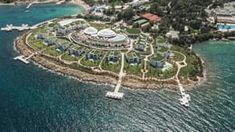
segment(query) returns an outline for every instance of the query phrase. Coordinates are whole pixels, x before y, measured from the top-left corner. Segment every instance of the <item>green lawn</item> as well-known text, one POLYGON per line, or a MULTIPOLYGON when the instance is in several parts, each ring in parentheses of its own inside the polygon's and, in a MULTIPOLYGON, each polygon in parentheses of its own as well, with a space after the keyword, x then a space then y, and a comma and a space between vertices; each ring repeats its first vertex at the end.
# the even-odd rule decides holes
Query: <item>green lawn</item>
POLYGON ((188 51, 188 50, 185 49, 175 45, 173 45, 172 50, 174 50, 178 51, 182 53, 187 57, 186 61, 188 65, 186 67, 182 68, 179 74, 181 76, 186 77, 184 78, 190 77, 191 79, 195 79, 196 75, 197 75, 201 72, 199 70, 200 64, 196 56, 188 51))
POLYGON ((101 66, 103 70, 114 71, 112 72, 119 73, 120 72, 121 64, 121 60, 119 60, 119 63, 115 64, 106 63, 104 60, 101 66))
POLYGON ((160 52, 164 52, 168 51, 169 48, 163 46, 159 46, 161 47, 157 50, 160 52))
POLYGON ((154 57, 149 58, 155 60, 157 61, 159 61, 165 58, 161 55, 157 53, 158 54, 154 54, 154 57))
POLYGON ((163 72, 162 73, 161 69, 156 68, 152 67, 149 63, 148 65, 148 71, 146 75, 148 77, 155 77, 161 79, 166 79, 171 77, 175 75, 177 71, 177 66, 175 65, 174 64, 173 68, 163 72))
POLYGON ((74 57, 68 54, 69 53, 64 53, 66 54, 63 54, 61 58, 64 60, 69 61, 77 61, 80 60, 78 59, 82 57, 76 57, 74 55, 74 57))
POLYGON ((111 28, 113 26, 111 25, 102 23, 90 22, 90 24, 91 26, 97 28, 95 29, 101 30, 107 28, 111 28))
POLYGON ((39 50, 43 49, 47 47, 48 46, 44 45, 43 41, 39 40, 37 40, 34 36, 34 34, 31 34, 28 39, 28 43, 31 47, 32 45, 32 48, 36 49, 34 50, 39 50))
POLYGON ((198 67, 199 69, 200 65, 196 57, 197 56, 191 55, 187 55, 187 57, 186 61, 188 65, 186 67, 182 68, 179 74, 181 76, 185 77, 189 77, 195 79, 196 75, 198 75, 200 71, 199 71, 198 67))
POLYGON ((139 34, 140 32, 141 31, 137 28, 126 28, 126 32, 130 34, 139 34))
POLYGON ((178 61, 183 61, 184 57, 184 56, 178 53, 173 52, 174 55, 173 60, 178 61))
POLYGON ((81 61, 81 64, 89 67, 95 67, 99 66, 99 65, 101 61, 101 59, 96 61, 92 61, 88 60, 84 57, 81 61))
POLYGON ((166 41, 166 39, 164 37, 160 36, 156 38, 157 43, 165 43, 166 41))
POLYGON ((143 67, 143 61, 141 64, 137 65, 129 65, 125 60, 124 69, 125 70, 127 74, 137 75, 138 76, 142 76, 142 74, 141 70, 143 67))
POLYGON ((45 51, 43 52, 49 55, 57 57, 58 56, 62 54, 63 53, 58 51, 54 48, 56 47, 47 47, 45 51))

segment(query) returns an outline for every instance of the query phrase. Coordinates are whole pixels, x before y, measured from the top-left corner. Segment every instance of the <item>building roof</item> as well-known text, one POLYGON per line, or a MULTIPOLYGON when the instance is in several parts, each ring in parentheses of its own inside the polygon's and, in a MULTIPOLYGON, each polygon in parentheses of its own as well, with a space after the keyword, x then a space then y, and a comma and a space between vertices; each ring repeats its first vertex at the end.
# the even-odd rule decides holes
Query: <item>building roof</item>
POLYGON ((147 20, 143 19, 141 19, 134 22, 136 25, 136 23, 140 25, 147 22, 147 20))
POLYGON ((156 15, 149 13, 145 13, 140 16, 150 21, 151 22, 156 23, 161 21, 161 17, 160 17, 157 15, 156 15))
POLYGON ((98 36, 103 37, 110 38, 111 37, 115 37, 116 35, 116 33, 110 29, 103 29, 98 32, 98 36))
POLYGON ((110 42, 119 42, 124 41, 128 38, 126 36, 122 34, 118 34, 118 35, 114 37, 109 39, 110 42))
POLYGON ((92 27, 87 27, 84 31, 85 34, 91 35, 95 35, 98 31, 96 28, 92 27))

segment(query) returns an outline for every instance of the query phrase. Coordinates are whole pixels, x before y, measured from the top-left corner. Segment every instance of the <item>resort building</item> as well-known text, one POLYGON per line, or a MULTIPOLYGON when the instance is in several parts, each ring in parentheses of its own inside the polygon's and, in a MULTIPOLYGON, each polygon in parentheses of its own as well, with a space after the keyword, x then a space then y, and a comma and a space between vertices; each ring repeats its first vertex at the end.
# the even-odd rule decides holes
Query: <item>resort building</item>
POLYGON ((134 48, 139 51, 146 51, 148 46, 147 42, 146 37, 145 37, 141 35, 140 36, 139 41, 135 44, 134 48))
POLYGON ((92 51, 88 53, 85 55, 85 57, 86 59, 92 61, 96 61, 101 59, 102 57, 102 53, 101 55, 100 51, 92 51))
POLYGON ((46 37, 42 34, 38 34, 36 38, 40 40, 44 40, 46 37))
POLYGON ((127 5, 134 7, 142 5, 149 2, 149 0, 134 0, 131 2, 127 3, 127 5))
POLYGON ((43 41, 44 45, 48 46, 55 45, 57 44, 56 40, 47 38, 46 39, 45 35, 41 34, 37 34, 39 35, 36 35, 36 39, 43 41))
POLYGON ((176 31, 172 30, 168 32, 167 32, 165 36, 168 38, 173 39, 179 39, 179 31, 176 31))
POLYGON ((103 29, 99 31, 96 28, 92 27, 88 27, 79 33, 75 35, 73 35, 74 40, 78 43, 82 43, 88 46, 93 46, 101 48, 124 48, 129 47, 130 43, 129 39, 125 34, 121 33, 117 33, 110 29, 103 29))
POLYGON ((69 55, 80 56, 84 54, 85 52, 85 48, 84 47, 80 49, 71 48, 73 49, 68 49, 68 51, 69 55))
POLYGON ((133 24, 134 27, 138 27, 142 29, 142 30, 151 29, 151 27, 155 27, 157 24, 161 22, 161 17, 160 17, 157 15, 150 13, 142 13, 144 14, 140 14, 139 16, 134 16, 132 20, 133 24))
POLYGON ((138 56, 137 55, 135 52, 132 52, 127 54, 126 53, 125 58, 128 64, 133 65, 137 65, 141 63, 141 58, 138 56))
POLYGON ((58 29, 56 33, 56 36, 65 36, 71 33, 73 31, 69 29, 58 29))
POLYGON ((171 58, 173 54, 174 53, 172 53, 168 50, 169 51, 164 52, 164 57, 166 60, 171 58))
POLYGON ((113 52, 110 53, 106 58, 106 62, 110 64, 114 64, 118 63, 120 59, 120 55, 118 55, 118 53, 113 51, 113 52))
POLYGON ((213 9, 209 10, 208 8, 204 10, 208 13, 209 18, 208 16, 207 20, 213 23, 224 23, 235 24, 235 2, 228 2, 230 3, 225 3, 223 7, 218 6, 217 8, 213 9))
POLYGON ((135 49, 139 51, 145 51, 146 49, 146 45, 142 44, 137 44, 136 46, 135 44, 135 49))
POLYGON ((68 49, 68 45, 66 44, 61 44, 57 43, 56 45, 55 43, 55 47, 58 51, 62 51, 63 52, 67 50, 68 49))
POLYGON ((162 61, 158 61, 151 59, 150 58, 150 62, 149 62, 152 67, 157 68, 163 68, 165 64, 165 61, 160 60, 162 61))
POLYGON ((111 7, 104 5, 96 5, 98 6, 93 6, 90 10, 91 14, 98 16, 100 16, 104 15, 105 10, 106 11, 111 7))

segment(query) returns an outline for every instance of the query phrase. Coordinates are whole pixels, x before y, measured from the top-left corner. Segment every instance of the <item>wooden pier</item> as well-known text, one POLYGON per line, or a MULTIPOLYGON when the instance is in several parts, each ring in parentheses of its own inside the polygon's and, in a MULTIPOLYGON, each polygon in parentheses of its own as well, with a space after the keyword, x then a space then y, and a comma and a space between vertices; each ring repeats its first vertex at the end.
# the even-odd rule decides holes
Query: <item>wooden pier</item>
POLYGON ((125 74, 123 71, 124 67, 124 53, 121 53, 122 57, 122 64, 119 74, 119 79, 115 88, 114 92, 108 92, 106 93, 106 97, 114 99, 122 99, 124 95, 124 93, 118 92, 121 86, 122 81, 122 77, 126 75, 125 74))
POLYGON ((191 100, 190 95, 186 93, 181 83, 178 81, 179 91, 180 89, 181 98, 178 100, 180 100, 180 104, 185 106, 188 107, 189 107, 189 103, 191 100))

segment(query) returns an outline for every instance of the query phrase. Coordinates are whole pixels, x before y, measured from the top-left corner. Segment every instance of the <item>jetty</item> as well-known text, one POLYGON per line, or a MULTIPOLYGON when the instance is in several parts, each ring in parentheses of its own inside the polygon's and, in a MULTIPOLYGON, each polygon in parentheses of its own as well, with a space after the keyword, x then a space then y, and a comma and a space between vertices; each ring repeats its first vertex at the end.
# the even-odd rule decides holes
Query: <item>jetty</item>
POLYGON ((115 88, 114 92, 110 92, 110 91, 106 93, 106 97, 114 99, 122 99, 124 95, 124 93, 119 92, 119 90, 121 86, 122 81, 122 77, 126 75, 125 74, 123 71, 124 67, 124 53, 121 53, 122 57, 122 63, 121 68, 119 74, 119 79, 115 88))
POLYGON ((32 2, 28 4, 26 8, 27 9, 28 9, 35 3, 37 2, 32 2))
POLYGON ((12 24, 7 24, 6 27, 1 28, 1 31, 9 31, 16 30, 20 31, 27 30, 31 29, 30 25, 29 27, 28 24, 23 24, 20 26, 15 26, 12 24))
POLYGON ((178 81, 179 91, 180 89, 181 98, 178 100, 180 100, 180 104, 185 106, 188 107, 189 107, 189 103, 191 100, 190 95, 186 93, 182 85, 179 81, 178 79, 177 83, 178 81))
POLYGON ((57 2, 55 3, 57 4, 62 4, 66 2, 66 0, 61 0, 57 2))
POLYGON ((182 68, 187 66, 186 60, 186 56, 183 54, 179 52, 176 52, 184 56, 184 60, 182 61, 180 61, 176 62, 176 63, 178 67, 178 68, 175 78, 176 76, 176 79, 179 89, 181 97, 179 100, 181 105, 188 107, 189 107, 189 103, 191 100, 190 95, 185 92, 185 89, 184 89, 182 84, 181 84, 178 76, 181 69, 182 68))
POLYGON ((36 52, 34 53, 33 53, 27 57, 26 57, 23 55, 18 56, 13 59, 15 60, 19 60, 24 63, 27 64, 29 64, 29 61, 28 60, 32 57, 38 53, 36 52))

